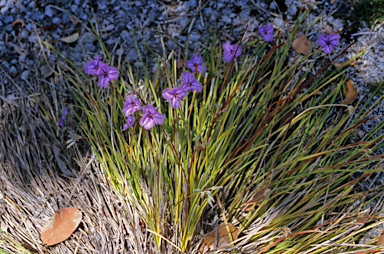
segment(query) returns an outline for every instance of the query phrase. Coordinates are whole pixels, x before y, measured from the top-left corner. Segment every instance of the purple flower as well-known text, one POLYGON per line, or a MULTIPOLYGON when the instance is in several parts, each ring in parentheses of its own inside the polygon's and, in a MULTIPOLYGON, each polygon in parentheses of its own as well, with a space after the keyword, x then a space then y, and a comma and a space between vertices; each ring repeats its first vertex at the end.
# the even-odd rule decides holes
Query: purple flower
POLYGON ((180 101, 186 96, 186 92, 183 87, 176 87, 171 89, 167 88, 162 92, 162 97, 167 100, 170 104, 172 108, 178 108, 181 106, 181 102, 180 101))
POLYGON ((102 66, 102 74, 99 75, 99 78, 98 85, 102 87, 107 88, 109 84, 110 81, 113 80, 117 79, 119 76, 119 72, 118 68, 105 65, 106 66, 102 66))
POLYGON ((242 54, 242 50, 241 45, 240 47, 239 44, 231 45, 230 41, 228 39, 223 45, 224 52, 223 55, 222 59, 227 63, 229 63, 233 60, 232 59, 236 58, 242 54), (239 48, 237 50, 237 48, 239 45, 239 48), (236 54, 235 53, 236 51, 236 54))
POLYGON ((65 108, 63 110, 64 115, 67 116, 68 112, 68 110, 69 109, 65 108))
POLYGON ((191 69, 195 74, 195 72, 200 73, 202 71, 204 74, 206 71, 207 67, 204 65, 202 57, 195 54, 193 54, 190 60, 189 59, 186 63, 187 68, 191 69), (197 64, 197 69, 196 67, 197 64))
POLYGON ((149 129, 153 127, 155 124, 160 125, 164 123, 165 119, 165 115, 162 114, 158 112, 156 108, 151 105, 147 105, 143 107, 142 108, 142 112, 143 110, 144 114, 142 114, 142 117, 139 122, 142 127, 148 130, 149 129))
POLYGON ((123 125, 123 128, 124 130, 128 128, 128 127, 131 128, 133 127, 135 120, 134 116, 133 115, 129 115, 127 119, 127 123, 123 125))
POLYGON ((187 92, 192 91, 201 92, 203 87, 200 82, 196 80, 195 75, 187 71, 186 71, 181 74, 183 81, 181 84, 181 87, 187 92))
POLYGON ((324 50, 327 53, 331 53, 334 47, 339 43, 340 36, 338 33, 334 33, 329 35, 328 36, 324 34, 320 34, 318 37, 317 42, 324 50))
POLYGON ((98 75, 98 76, 102 74, 103 73, 102 68, 103 66, 107 66, 108 65, 99 60, 101 60, 101 56, 96 55, 95 58, 95 60, 91 60, 91 61, 84 65, 84 71, 89 75, 98 75))
POLYGON ((136 95, 131 94, 125 96, 125 103, 122 109, 122 111, 125 117, 129 117, 129 115, 131 115, 141 108, 141 104, 139 99, 134 96, 136 95))
POLYGON ((259 30, 258 30, 261 35, 262 36, 264 40, 268 42, 273 40, 273 32, 274 28, 272 24, 271 23, 267 23, 267 25, 260 27, 259 26, 259 30))
POLYGON ((63 124, 62 120, 59 120, 58 123, 60 126, 63 126, 63 124))

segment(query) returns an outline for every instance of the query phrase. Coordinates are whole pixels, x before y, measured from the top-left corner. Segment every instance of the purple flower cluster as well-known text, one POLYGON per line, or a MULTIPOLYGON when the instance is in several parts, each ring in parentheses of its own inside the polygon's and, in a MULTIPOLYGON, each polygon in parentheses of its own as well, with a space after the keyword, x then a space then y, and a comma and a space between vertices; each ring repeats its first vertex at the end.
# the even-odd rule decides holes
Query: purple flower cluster
POLYGON ((321 33, 318 37, 317 42, 323 49, 326 53, 331 53, 334 47, 338 44, 340 39, 340 35, 337 33, 333 33, 328 35, 322 34, 321 33))
POLYGON ((226 41, 223 45, 223 46, 224 51, 222 59, 227 63, 229 63, 233 60, 232 59, 236 58, 242 54, 242 50, 241 46, 238 45, 240 44, 231 45, 230 41, 226 41))
MULTIPOLYGON (((175 87, 171 89, 167 87, 162 93, 162 97, 169 102, 172 108, 180 108, 181 102, 186 97, 188 92, 195 91, 199 93, 201 92, 203 87, 201 83, 196 79, 194 74, 188 71, 186 71, 181 74, 182 82, 179 87, 175 87)), ((200 71, 205 72, 207 68, 204 64, 201 56, 193 54, 191 59, 187 61, 186 66, 192 70, 192 71, 200 73, 200 71)))
POLYGON ((125 103, 122 110, 125 117, 127 117, 127 123, 124 124, 123 129, 127 129, 128 127, 132 128, 135 122, 134 112, 141 110, 142 112, 140 122, 139 122, 141 126, 147 130, 151 128, 155 125, 159 125, 163 124, 165 119, 165 115, 159 113, 157 109, 151 105, 147 105, 142 107, 139 99, 133 94, 128 94, 125 98, 125 103))
POLYGON ((107 64, 101 61, 101 56, 96 55, 94 59, 84 65, 84 70, 86 74, 90 75, 94 75, 98 77, 99 78, 98 83, 99 86, 106 88, 108 87, 110 81, 113 80, 117 79, 119 76, 119 72, 118 68, 110 66, 107 64))

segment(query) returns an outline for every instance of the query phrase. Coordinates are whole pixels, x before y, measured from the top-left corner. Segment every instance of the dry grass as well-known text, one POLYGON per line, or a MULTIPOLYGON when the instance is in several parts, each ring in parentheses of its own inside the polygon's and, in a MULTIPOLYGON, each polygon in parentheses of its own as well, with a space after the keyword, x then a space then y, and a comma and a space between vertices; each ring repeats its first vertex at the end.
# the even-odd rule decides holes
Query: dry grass
POLYGON ((15 95, 17 99, 9 100, 2 99, 3 104, 0 128, 0 149, 1 153, 0 170, 0 217, 1 227, 7 234, 0 234, 0 254, 2 249, 11 253, 23 253, 20 248, 11 243, 7 235, 31 252, 47 253, 143 253, 147 240, 140 230, 139 215, 129 207, 129 201, 112 190, 106 177, 92 153, 84 153, 87 149, 74 145, 68 150, 61 140, 64 140, 63 131, 54 129, 46 116, 47 113, 54 120, 58 111, 57 92, 61 84, 48 85, 49 97, 42 94, 45 88, 36 79, 35 94, 44 107, 50 109, 46 113, 42 112, 34 97, 21 94, 15 95), (40 239, 40 232, 44 224, 48 219, 52 218, 57 210, 69 206, 78 207, 83 212, 83 219, 78 229, 69 239, 47 250, 40 239), (49 101, 54 102, 52 106, 49 101))

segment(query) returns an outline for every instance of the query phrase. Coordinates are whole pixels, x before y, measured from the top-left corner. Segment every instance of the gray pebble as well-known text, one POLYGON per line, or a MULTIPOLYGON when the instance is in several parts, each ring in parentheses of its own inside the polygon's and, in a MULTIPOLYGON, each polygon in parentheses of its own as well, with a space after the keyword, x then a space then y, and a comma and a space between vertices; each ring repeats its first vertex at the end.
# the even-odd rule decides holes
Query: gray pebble
POLYGON ((81 0, 75 0, 75 2, 74 0, 75 4, 79 6, 81 4, 81 0))
POLYGON ((121 54, 123 54, 124 50, 123 48, 121 49, 120 48, 116 50, 116 55, 120 55, 120 50, 121 50, 121 54))
POLYGON ((77 13, 78 11, 78 6, 77 5, 73 5, 71 6, 71 10, 73 13, 77 13))
POLYGON ((54 14, 52 9, 51 6, 52 5, 48 5, 47 7, 46 5, 45 11, 45 15, 47 15, 49 17, 53 17, 53 13, 54 14))
POLYGON ((52 21, 54 24, 58 24, 62 21, 61 18, 57 17, 56 17, 52 19, 52 21))
POLYGON ((32 43, 37 43, 38 42, 38 38, 36 34, 32 34, 28 37, 28 41, 32 43))
POLYGON ((42 12, 38 11, 34 12, 33 12, 31 16, 32 19, 35 20, 40 21, 44 19, 44 14, 42 12))
POLYGON ((4 67, 8 69, 9 67, 9 63, 7 61, 3 61, 2 64, 4 67))
POLYGON ((106 27, 106 31, 109 31, 114 29, 114 26, 115 25, 111 24, 106 27))
POLYGON ((13 16, 10 15, 8 16, 3 20, 5 24, 8 24, 13 22, 14 20, 13 16))
POLYGON ((5 30, 9 32, 13 31, 13 29, 12 24, 8 24, 5 28, 5 30))
POLYGON ((36 5, 34 1, 32 1, 28 4, 28 8, 33 9, 37 8, 36 7, 36 5))
POLYGON ((287 5, 287 6, 292 4, 293 2, 293 0, 285 0, 285 5, 287 5))
POLYGON ((17 60, 15 59, 14 59, 10 62, 13 64, 17 64, 17 60))
POLYGON ((195 33, 191 33, 189 39, 192 41, 198 41, 200 38, 200 34, 195 33))
POLYGON ((3 25, 3 23, 0 19, 0 27, 4 26, 3 25))
POLYGON ((56 33, 53 33, 52 36, 54 39, 59 39, 62 37, 56 33))
POLYGON ((26 56, 24 55, 20 55, 19 57, 19 61, 23 63, 25 62, 26 58, 26 56))
POLYGON ((297 8, 295 4, 293 4, 289 6, 287 12, 290 14, 288 15, 294 16, 297 12, 297 8))
POLYGON ((0 0, 0 7, 3 7, 7 2, 7 0, 0 0))
POLYGON ((115 39, 111 38, 107 40, 106 43, 106 44, 110 45, 115 43, 115 39))
POLYGON ((98 8, 101 10, 105 10, 107 7, 108 6, 104 3, 102 3, 98 5, 98 8))
POLYGON ((82 13, 81 12, 80 17, 82 20, 87 20, 88 19, 88 15, 84 13, 82 13))
POLYGON ((180 24, 182 27, 186 25, 185 24, 189 21, 189 18, 187 17, 185 17, 180 20, 180 24))
POLYGON ((223 16, 221 17, 222 21, 228 24, 230 24, 232 22, 231 18, 225 15, 226 16, 223 16))
POLYGON ((17 73, 17 69, 13 66, 11 66, 11 68, 9 70, 10 73, 17 73))
POLYGON ((70 22, 69 15, 70 14, 64 13, 62 19, 64 24, 65 23, 69 23, 70 22))
POLYGON ((23 72, 22 73, 20 78, 22 79, 20 80, 27 80, 30 74, 30 72, 31 71, 27 70, 23 72))
POLYGON ((139 57, 137 51, 137 50, 132 48, 132 49, 129 50, 127 55, 130 61, 134 61, 138 59, 139 57))
POLYGON ((96 39, 90 32, 86 32, 86 34, 85 32, 81 38, 81 42, 84 44, 92 44, 96 39))

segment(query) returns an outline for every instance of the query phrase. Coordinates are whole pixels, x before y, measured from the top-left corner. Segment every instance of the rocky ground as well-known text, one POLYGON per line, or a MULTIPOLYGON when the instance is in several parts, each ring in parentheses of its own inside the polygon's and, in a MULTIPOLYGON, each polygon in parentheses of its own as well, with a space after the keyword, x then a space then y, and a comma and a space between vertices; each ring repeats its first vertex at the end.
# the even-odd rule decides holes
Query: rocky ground
MULTIPOLYGON (((89 21, 97 25, 107 49, 113 54, 116 63, 121 54, 121 63, 127 62, 136 67, 143 66, 136 48, 135 39, 142 56, 148 55, 150 70, 156 70, 156 65, 151 54, 142 41, 146 43, 155 53, 163 54, 163 44, 168 54, 173 49, 185 52, 185 43, 189 34, 188 56, 193 52, 201 52, 205 45, 211 26, 223 42, 227 40, 238 41, 248 24, 244 42, 250 42, 260 37, 257 33, 258 27, 269 22, 285 34, 289 33, 289 28, 297 18, 300 11, 312 7, 313 9, 305 21, 303 27, 310 27, 306 33, 315 48, 318 34, 323 33, 330 29, 334 31, 341 30, 341 42, 330 55, 322 51, 318 53, 320 60, 314 71, 319 69, 328 61, 337 55, 356 39, 360 40, 336 61, 343 62, 352 58, 362 50, 367 49, 366 53, 359 57, 355 66, 348 67, 346 75, 354 81, 359 94, 358 100, 364 103, 372 91, 372 83, 384 80, 384 37, 383 24, 368 24, 362 23, 360 27, 351 29, 351 21, 339 18, 353 11, 353 1, 341 0, 284 0, 191 0, 187 1, 159 0, 112 1, 100 0, 93 1, 25 0, 0 0, 0 120, 7 125, 5 116, 11 106, 19 107, 21 99, 31 98, 33 93, 38 94, 41 82, 47 82, 56 89, 53 109, 58 118, 67 99, 67 92, 63 86, 55 83, 53 71, 63 67, 63 62, 54 51, 42 46, 41 42, 48 42, 77 65, 81 66, 96 54, 102 54, 99 44, 93 35, 89 21), (59 39, 75 35, 79 33, 79 38, 73 42, 67 43, 59 39), (311 26, 314 21, 319 18, 318 24, 311 26)), ((366 132, 381 121, 382 116, 374 120, 362 125, 359 131, 366 132)), ((369 181, 361 187, 370 188, 374 185, 384 184, 384 177, 378 177, 369 181)), ((384 106, 382 105, 372 111, 371 116, 384 115, 384 106)), ((289 53, 291 63, 298 55, 292 48, 289 53)), ((380 97, 376 97, 368 105, 373 105, 380 97)), ((384 130, 379 130, 376 136, 382 135, 384 130)), ((375 152, 384 154, 384 148, 375 152)), ((4 146, 0 151, 4 154, 4 146)))

